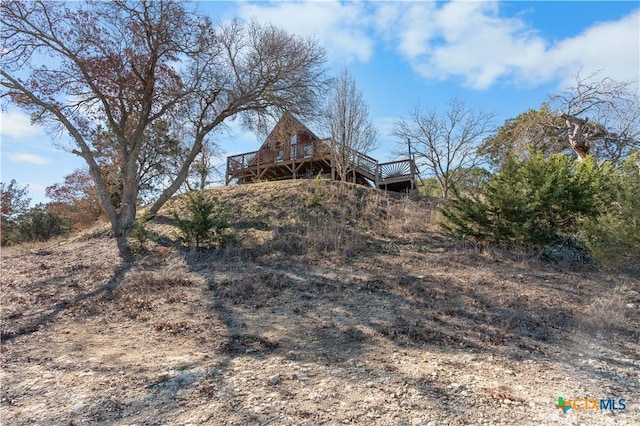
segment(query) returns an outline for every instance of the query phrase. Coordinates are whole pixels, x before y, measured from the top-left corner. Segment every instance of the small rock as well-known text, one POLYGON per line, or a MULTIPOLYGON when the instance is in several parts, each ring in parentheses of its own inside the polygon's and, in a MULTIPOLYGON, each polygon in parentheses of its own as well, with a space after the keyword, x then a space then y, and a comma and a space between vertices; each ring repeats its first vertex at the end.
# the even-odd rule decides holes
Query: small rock
POLYGON ((313 392, 309 394, 308 399, 312 401, 318 401, 322 399, 323 399, 323 395, 317 392, 313 392))
POLYGON ((330 371, 332 375, 337 375, 339 376, 344 375, 346 370, 343 368, 336 368, 330 371))
POLYGON ((270 377, 269 376, 268 383, 273 386, 277 385, 281 383, 281 380, 280 375, 277 374, 270 377))

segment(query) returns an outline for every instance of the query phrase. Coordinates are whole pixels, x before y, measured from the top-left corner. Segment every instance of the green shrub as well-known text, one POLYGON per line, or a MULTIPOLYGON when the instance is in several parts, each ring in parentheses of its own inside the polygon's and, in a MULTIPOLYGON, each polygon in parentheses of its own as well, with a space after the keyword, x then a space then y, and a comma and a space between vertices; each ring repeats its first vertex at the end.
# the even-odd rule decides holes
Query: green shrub
POLYGON ((229 227, 229 214, 227 210, 222 207, 218 199, 214 197, 206 198, 203 192, 198 191, 187 193, 187 211, 186 217, 181 217, 174 211, 174 221, 180 230, 179 239, 193 250, 206 246, 223 247, 228 241, 230 237, 227 231, 229 227))
POLYGON ((20 215, 11 223, 6 223, 6 233, 3 237, 3 245, 16 244, 31 241, 45 241, 57 236, 63 235, 67 233, 67 229, 63 221, 59 216, 49 213, 43 204, 38 204, 20 215))
POLYGON ((637 269, 640 264, 640 152, 635 152, 625 161, 619 169, 609 169, 609 176, 610 184, 608 190, 612 200, 605 205, 604 213, 594 220, 585 222, 584 227, 584 238, 590 251, 598 263, 610 267, 621 267, 632 264, 637 269))
POLYGON ((329 195, 329 191, 320 175, 317 175, 314 179, 310 189, 310 192, 305 195, 305 203, 308 208, 322 206, 326 202, 329 195))
POLYGON ((438 182, 436 178, 429 177, 431 178, 426 178, 422 179, 418 182, 417 189, 419 195, 429 197, 442 197, 442 191, 438 182))
POLYGON ((133 249, 140 252, 143 252, 147 249, 146 244, 148 243, 152 236, 151 232, 147 228, 145 224, 150 220, 149 216, 145 214, 137 219, 134 224, 134 226, 130 234, 134 241, 133 249))
POLYGON ((561 154, 553 154, 547 159, 540 153, 531 153, 527 159, 521 161, 514 157, 508 158, 499 172, 490 178, 487 184, 480 190, 478 195, 464 195, 456 192, 454 199, 441 210, 447 221, 442 226, 455 238, 471 238, 484 241, 506 243, 510 245, 527 245, 544 246, 556 244, 559 238, 575 234, 583 218, 593 218, 599 215, 607 202, 607 169, 598 167, 592 159, 576 162, 561 154))

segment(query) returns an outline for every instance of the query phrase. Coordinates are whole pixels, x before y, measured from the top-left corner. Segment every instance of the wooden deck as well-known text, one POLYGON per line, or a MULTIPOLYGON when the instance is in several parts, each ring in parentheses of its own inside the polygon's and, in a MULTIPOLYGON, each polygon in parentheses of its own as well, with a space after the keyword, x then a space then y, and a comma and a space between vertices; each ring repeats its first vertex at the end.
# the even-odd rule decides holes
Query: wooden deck
MULTIPOLYGON (((273 149, 265 145, 260 150, 227 157, 226 184, 236 183, 240 184, 263 181, 288 179, 311 178, 321 175, 337 179, 331 163, 332 159, 331 150, 326 139, 301 142, 278 149, 273 149)), ((403 192, 415 189, 416 183, 417 170, 413 160, 405 160, 383 163, 379 163, 373 158, 357 151, 352 151, 355 166, 355 182, 390 191, 403 192)), ((353 180, 354 174, 350 174, 349 180, 353 180)))

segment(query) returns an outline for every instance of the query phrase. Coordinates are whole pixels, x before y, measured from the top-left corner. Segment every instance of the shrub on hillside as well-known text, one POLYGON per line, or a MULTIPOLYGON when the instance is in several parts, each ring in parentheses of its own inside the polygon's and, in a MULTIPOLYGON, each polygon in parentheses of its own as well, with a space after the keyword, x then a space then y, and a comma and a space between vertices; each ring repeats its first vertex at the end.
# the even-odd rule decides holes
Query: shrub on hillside
POLYGON ((598 167, 591 158, 577 163, 561 153, 546 158, 538 152, 521 161, 514 157, 509 157, 499 172, 493 176, 477 195, 463 195, 458 192, 452 201, 441 210, 447 221, 442 225, 452 235, 459 238, 470 238, 491 242, 499 242, 511 245, 527 245, 544 246, 556 244, 560 237, 575 235, 582 218, 595 218, 602 212, 610 194, 607 188, 608 167, 598 167))
POLYGON ((2 236, 2 245, 10 245, 33 241, 45 241, 54 237, 67 234, 67 228, 62 219, 58 216, 49 212, 43 204, 38 204, 18 216, 13 220, 7 220, 3 223, 2 236))
POLYGON ((203 192, 199 191, 187 193, 186 214, 182 217, 177 212, 173 212, 174 222, 180 230, 179 238, 185 244, 190 247, 192 251, 204 246, 223 247, 228 241, 230 236, 227 232, 229 226, 229 214, 227 210, 223 208, 218 199, 214 197, 206 197, 203 192))
POLYGON ((597 261, 605 266, 618 267, 626 264, 633 265, 637 268, 640 261, 640 152, 635 152, 625 161, 619 169, 610 170, 610 192, 612 200, 605 207, 605 212, 594 220, 585 222, 584 233, 584 238, 590 250, 597 261))

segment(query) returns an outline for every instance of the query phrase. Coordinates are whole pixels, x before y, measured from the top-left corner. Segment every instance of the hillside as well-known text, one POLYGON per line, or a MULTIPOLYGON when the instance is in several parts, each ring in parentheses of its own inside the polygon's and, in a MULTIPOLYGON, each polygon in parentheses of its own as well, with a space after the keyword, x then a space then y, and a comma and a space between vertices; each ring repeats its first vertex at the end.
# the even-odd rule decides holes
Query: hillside
POLYGON ((114 242, 99 229, 58 242, 2 249, 2 327, 1 424, 277 425, 356 424, 379 425, 559 424, 640 425, 640 282, 634 277, 604 273, 593 266, 543 263, 527 255, 462 246, 443 237, 436 225, 437 214, 431 204, 352 185, 321 181, 286 181, 209 190, 229 209, 237 241, 227 248, 189 255, 177 243, 171 217, 185 202, 178 197, 147 226, 154 237, 131 265, 121 265, 114 242), (565 414, 554 406, 559 398, 625 398, 626 410, 570 410, 565 414))

